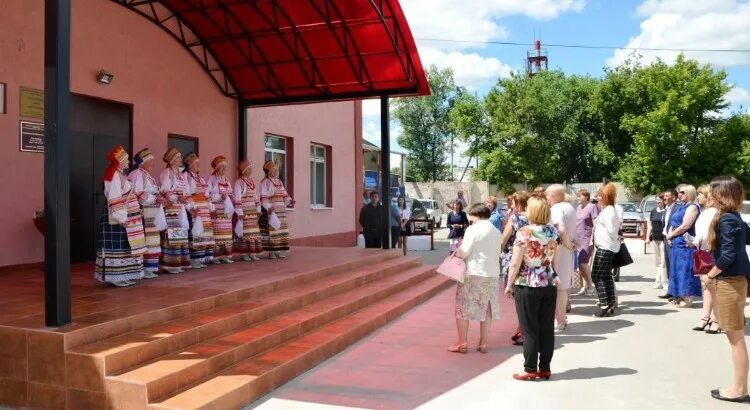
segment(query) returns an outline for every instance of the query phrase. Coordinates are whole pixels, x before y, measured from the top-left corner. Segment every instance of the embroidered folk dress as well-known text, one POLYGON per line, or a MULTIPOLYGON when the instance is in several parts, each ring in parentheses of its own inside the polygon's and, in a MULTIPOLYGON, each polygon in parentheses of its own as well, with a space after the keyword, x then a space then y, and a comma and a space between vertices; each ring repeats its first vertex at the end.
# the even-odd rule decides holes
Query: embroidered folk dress
POLYGON ((263 247, 267 252, 276 252, 289 250, 290 241, 289 236, 286 212, 286 207, 290 204, 291 199, 286 190, 283 183, 280 179, 273 177, 266 177, 261 181, 260 192, 260 198, 262 207, 259 222, 263 247), (280 224, 279 229, 274 229, 269 222, 269 215, 274 212, 279 220, 280 224))
POLYGON ((232 217, 226 215, 225 202, 228 197, 234 206, 232 187, 230 181, 226 176, 219 176, 214 174, 209 178, 208 185, 208 191, 211 197, 211 201, 214 206, 214 210, 212 214, 212 221, 214 238, 215 242, 213 254, 214 258, 231 258, 233 253, 233 234, 232 217))
POLYGON ((201 177, 199 173, 195 173, 191 171, 187 171, 188 187, 188 191, 191 197, 190 210, 190 223, 191 231, 189 235, 190 249, 190 259, 204 264, 212 263, 214 256, 213 255, 215 244, 211 214, 211 210, 213 206, 209 200, 210 193, 208 189, 209 186, 205 179, 201 177), (203 232, 198 235, 192 235, 193 226, 199 217, 203 232))
POLYGON ((243 176, 237 180, 234 186, 234 196, 238 202, 238 206, 241 210, 238 223, 242 225, 242 234, 237 236, 235 240, 235 252, 245 255, 256 255, 263 252, 263 245, 258 221, 259 215, 260 203, 256 195, 256 187, 254 182, 251 178, 243 176))
POLYGON ((144 269, 150 272, 156 273, 160 270, 161 246, 160 230, 156 226, 155 221, 159 218, 163 220, 164 216, 163 208, 156 201, 159 191, 159 187, 154 177, 147 171, 141 168, 132 171, 128 176, 129 181, 133 184, 133 188, 142 209, 146 246, 146 251, 143 257, 144 269))
POLYGON ((100 228, 96 261, 95 266, 95 278, 101 282, 111 283, 141 279, 144 275, 143 255, 146 251, 146 244, 141 209, 131 183, 121 172, 117 170, 111 181, 104 181, 104 193, 107 200, 107 205, 100 221, 100 228))
POLYGON ((168 270, 185 269, 190 268, 188 231, 189 227, 186 210, 184 203, 189 189, 186 175, 168 166, 160 175, 160 190, 169 202, 164 208, 167 224, 167 232, 162 238, 162 267, 168 270))

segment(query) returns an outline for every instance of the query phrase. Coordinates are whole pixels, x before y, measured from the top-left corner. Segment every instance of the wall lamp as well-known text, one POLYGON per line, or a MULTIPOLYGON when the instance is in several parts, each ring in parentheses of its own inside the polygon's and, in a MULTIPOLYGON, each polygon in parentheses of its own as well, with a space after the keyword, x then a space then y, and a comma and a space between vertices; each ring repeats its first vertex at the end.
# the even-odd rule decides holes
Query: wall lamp
POLYGON ((102 69, 97 75, 97 80, 99 83, 109 85, 112 81, 114 77, 114 75, 106 72, 102 69))

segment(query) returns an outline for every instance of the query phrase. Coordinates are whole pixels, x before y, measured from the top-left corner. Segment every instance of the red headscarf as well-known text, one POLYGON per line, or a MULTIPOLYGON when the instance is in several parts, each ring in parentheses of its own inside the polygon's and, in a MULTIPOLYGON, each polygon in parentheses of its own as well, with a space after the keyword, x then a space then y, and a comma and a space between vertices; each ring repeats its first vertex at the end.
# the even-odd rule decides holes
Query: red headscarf
POLYGON ((111 181, 121 165, 127 165, 128 161, 128 155, 124 148, 120 145, 117 145, 107 156, 107 158, 110 162, 110 166, 105 170, 104 177, 104 181, 107 182, 111 181))

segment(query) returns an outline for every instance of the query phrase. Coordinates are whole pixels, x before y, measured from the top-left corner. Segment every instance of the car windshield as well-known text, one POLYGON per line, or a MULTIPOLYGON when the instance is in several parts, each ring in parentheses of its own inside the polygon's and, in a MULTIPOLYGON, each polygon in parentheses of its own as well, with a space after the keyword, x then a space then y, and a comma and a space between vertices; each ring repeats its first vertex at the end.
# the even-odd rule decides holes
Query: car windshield
POLYGON ((623 203, 621 205, 624 213, 625 212, 638 212, 638 210, 635 204, 629 203, 623 203))
POLYGON ((656 202, 653 200, 647 200, 645 203, 644 208, 644 212, 646 212, 648 213, 655 208, 656 208, 656 202))
POLYGON ((432 205, 432 201, 420 201, 424 208, 429 209, 433 209, 432 205))

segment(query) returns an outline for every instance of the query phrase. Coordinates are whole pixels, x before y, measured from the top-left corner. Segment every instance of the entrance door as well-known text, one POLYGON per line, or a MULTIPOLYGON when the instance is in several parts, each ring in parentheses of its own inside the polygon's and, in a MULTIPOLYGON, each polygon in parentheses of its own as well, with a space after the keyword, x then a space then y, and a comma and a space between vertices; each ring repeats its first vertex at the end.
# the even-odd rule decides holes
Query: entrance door
POLYGON ((70 184, 71 230, 71 262, 91 261, 96 257, 97 235, 100 235, 99 222, 106 205, 103 189, 102 177, 109 164, 106 158, 107 154, 117 145, 122 145, 130 153, 131 117, 131 106, 73 94, 71 112, 71 167, 70 184))

